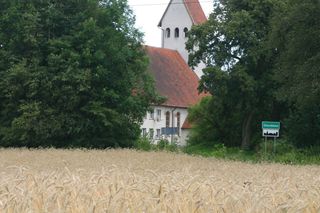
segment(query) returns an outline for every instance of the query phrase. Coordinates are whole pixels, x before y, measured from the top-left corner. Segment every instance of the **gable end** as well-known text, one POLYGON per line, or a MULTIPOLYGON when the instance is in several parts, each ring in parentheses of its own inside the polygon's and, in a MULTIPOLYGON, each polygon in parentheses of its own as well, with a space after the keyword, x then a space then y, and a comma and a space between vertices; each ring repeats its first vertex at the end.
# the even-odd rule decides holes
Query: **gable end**
MULTIPOLYGON (((186 9, 189 16, 190 17, 193 24, 194 25, 201 24, 208 20, 207 19, 198 0, 181 0, 184 2, 182 2, 186 9)), ((158 27, 162 27, 162 23, 163 19, 167 12, 173 0, 170 0, 170 1, 167 7, 158 24, 158 27)))

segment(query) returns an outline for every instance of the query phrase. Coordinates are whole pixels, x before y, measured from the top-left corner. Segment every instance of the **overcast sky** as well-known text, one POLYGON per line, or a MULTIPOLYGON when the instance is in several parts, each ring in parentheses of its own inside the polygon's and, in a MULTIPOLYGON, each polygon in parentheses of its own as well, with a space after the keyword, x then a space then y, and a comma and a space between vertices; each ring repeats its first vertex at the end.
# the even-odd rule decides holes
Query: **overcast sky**
MULTIPOLYGON (((161 30, 157 26, 170 0, 128 0, 128 3, 136 16, 136 27, 145 34, 144 39, 146 44, 152 46, 160 47, 161 43, 161 30)), ((211 13, 213 6, 212 0, 199 0, 200 3, 207 17, 211 13)))

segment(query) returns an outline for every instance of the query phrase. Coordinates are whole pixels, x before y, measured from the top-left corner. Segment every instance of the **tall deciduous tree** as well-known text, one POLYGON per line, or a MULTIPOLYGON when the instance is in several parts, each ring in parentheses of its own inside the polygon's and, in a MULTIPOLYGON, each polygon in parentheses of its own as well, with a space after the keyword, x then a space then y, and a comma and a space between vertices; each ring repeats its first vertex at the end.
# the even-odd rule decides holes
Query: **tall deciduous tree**
POLYGON ((9 146, 55 146, 59 147, 70 146, 104 147, 117 145, 124 146, 130 146, 132 142, 139 134, 139 124, 148 108, 151 101, 155 101, 156 97, 151 79, 146 72, 147 64, 147 58, 141 45, 142 37, 141 33, 134 28, 134 18, 125 0, 73 0, 59 1, 49 0, 11 1, 1 0, 0 15, 0 145, 9 146))
POLYGON ((189 40, 186 47, 190 50, 189 63, 195 65, 201 61, 205 62, 207 66, 201 79, 200 89, 211 92, 213 98, 208 103, 212 118, 210 122, 206 124, 216 133, 212 136, 216 141, 230 145, 240 145, 245 149, 249 147, 254 129, 256 134, 261 134, 260 123, 262 119, 273 119, 277 118, 278 110, 278 103, 273 100, 274 84, 272 80, 272 69, 275 54, 270 50, 267 44, 268 36, 270 29, 270 21, 277 4, 280 1, 272 0, 226 0, 222 1, 215 1, 214 10, 209 19, 205 24, 194 27, 189 34, 189 40), (233 139, 227 136, 232 135, 233 139))
POLYGON ((277 52, 279 56, 275 70, 275 77, 280 86, 277 95, 279 100, 287 102, 290 107, 290 115, 286 123, 289 139, 300 147, 314 145, 320 145, 320 11, 320 1, 316 0, 306 0, 302 1, 296 0, 291 0, 284 3, 284 10, 276 14, 273 21, 272 34, 270 43, 277 52))

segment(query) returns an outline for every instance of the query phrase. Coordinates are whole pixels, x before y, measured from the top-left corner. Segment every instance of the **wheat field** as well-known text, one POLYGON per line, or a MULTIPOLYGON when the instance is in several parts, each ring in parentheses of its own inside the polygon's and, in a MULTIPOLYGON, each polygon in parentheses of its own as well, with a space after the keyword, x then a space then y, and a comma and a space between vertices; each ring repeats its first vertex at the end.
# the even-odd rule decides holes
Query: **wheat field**
POLYGON ((131 150, 58 150, 53 149, 41 150, 11 149, 0 149, 0 212, 16 212, 20 213, 29 212, 148 212, 246 212, 260 213, 265 212, 320 212, 320 166, 294 166, 271 164, 253 164, 237 162, 231 162, 207 158, 194 157, 182 154, 159 152, 142 152, 131 150))

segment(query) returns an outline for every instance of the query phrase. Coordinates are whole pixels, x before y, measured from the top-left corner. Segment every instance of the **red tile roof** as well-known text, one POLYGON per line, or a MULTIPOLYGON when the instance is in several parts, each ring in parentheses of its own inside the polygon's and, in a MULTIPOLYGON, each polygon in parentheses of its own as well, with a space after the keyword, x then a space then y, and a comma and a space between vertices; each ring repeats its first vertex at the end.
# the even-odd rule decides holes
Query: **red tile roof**
POLYGON ((204 94, 199 94, 197 89, 199 83, 199 79, 195 73, 189 67, 181 56, 177 51, 163 48, 158 48, 154 47, 146 46, 146 52, 150 59, 150 65, 149 69, 151 73, 155 79, 155 85, 158 92, 161 96, 167 97, 167 101, 162 105, 186 108, 199 102, 202 97, 207 96, 204 94))
MULTIPOLYGON (((193 23, 194 25, 201 24, 207 21, 207 19, 198 0, 183 0, 183 2, 193 23)), ((172 0, 171 0, 168 5, 158 25, 160 28, 162 25, 162 21, 168 9, 172 2, 172 0)))
POLYGON ((184 0, 185 5, 192 20, 194 25, 201 24, 207 21, 207 19, 198 0, 184 0))
POLYGON ((187 117, 184 122, 181 128, 182 129, 191 129, 192 127, 191 123, 189 122, 188 117, 187 117))

